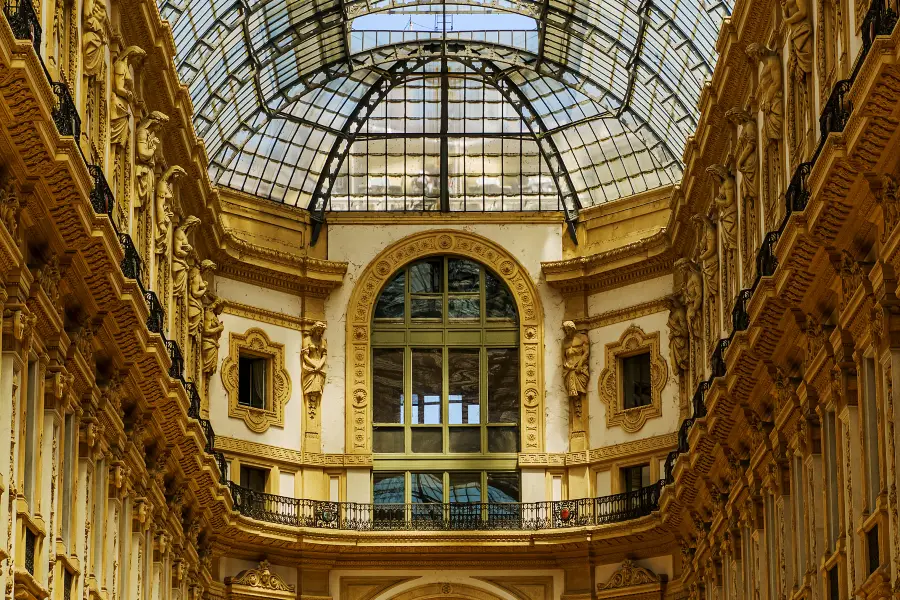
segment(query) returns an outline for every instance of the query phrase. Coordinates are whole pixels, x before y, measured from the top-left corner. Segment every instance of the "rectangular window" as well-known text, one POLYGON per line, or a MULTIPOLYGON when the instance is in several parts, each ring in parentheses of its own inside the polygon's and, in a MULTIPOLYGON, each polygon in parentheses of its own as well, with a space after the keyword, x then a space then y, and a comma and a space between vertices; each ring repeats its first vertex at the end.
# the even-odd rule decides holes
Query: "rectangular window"
POLYGON ((61 522, 60 529, 62 539, 67 548, 71 550, 69 546, 72 515, 71 516, 72 499, 74 495, 74 475, 77 468, 75 461, 74 416, 66 413, 64 420, 62 474, 62 505, 60 518, 61 522))
POLYGON ((867 506, 870 511, 874 511, 876 506, 876 500, 880 492, 880 474, 878 441, 877 392, 875 362, 872 358, 865 358, 863 362, 864 375, 863 402, 863 440, 865 456, 865 468, 867 499, 867 506))
POLYGON ((432 349, 412 349, 411 375, 412 385, 411 408, 411 421, 412 425, 425 424, 438 424, 442 423, 441 412, 441 405, 443 382, 443 351, 439 348, 432 349))
POLYGON ((255 492, 266 493, 267 480, 269 475, 269 470, 242 465, 240 466, 240 485, 255 492))
POLYGON ((643 464, 623 468, 621 469, 622 485, 622 491, 626 493, 638 490, 643 487, 650 486, 650 468, 649 464, 643 464))
POLYGON ((868 572, 870 575, 876 571, 880 565, 879 534, 879 529, 876 523, 866 534, 866 541, 868 568, 868 572))
POLYGON ((239 359, 239 404, 248 407, 262 409, 266 409, 267 376, 268 359, 257 357, 241 355, 239 359))
POLYGON ((403 453, 405 449, 404 423, 404 349, 376 348, 373 352, 373 424, 373 453, 403 453), (378 424, 397 424, 401 427, 391 427, 378 424))
POLYGON ((827 520, 828 548, 833 552, 836 548, 837 540, 839 535, 840 523, 838 500, 839 494, 837 471, 837 450, 835 412, 826 412, 823 421, 823 438, 825 469, 827 508, 826 506, 827 520))
POLYGON ((623 405, 625 409, 634 408, 651 404, 650 353, 644 353, 633 356, 622 358, 623 388, 623 405))
POLYGON ((24 493, 29 509, 34 509, 34 491, 36 472, 36 460, 39 450, 36 446, 39 407, 38 402, 38 361, 30 361, 27 370, 26 395, 26 426, 24 447, 25 451, 24 474, 23 472, 24 493))
POLYGON ((488 358, 487 387, 488 397, 488 423, 511 423, 518 424, 520 400, 519 395, 519 357, 517 349, 497 348, 487 350, 488 358))
POLYGON ((410 499, 412 504, 411 511, 411 516, 414 522, 431 523, 441 522, 443 518, 443 473, 410 473, 410 499))
POLYGON ((828 594, 828 600, 840 600, 841 598, 839 583, 839 577, 838 566, 836 565, 827 570, 828 594))

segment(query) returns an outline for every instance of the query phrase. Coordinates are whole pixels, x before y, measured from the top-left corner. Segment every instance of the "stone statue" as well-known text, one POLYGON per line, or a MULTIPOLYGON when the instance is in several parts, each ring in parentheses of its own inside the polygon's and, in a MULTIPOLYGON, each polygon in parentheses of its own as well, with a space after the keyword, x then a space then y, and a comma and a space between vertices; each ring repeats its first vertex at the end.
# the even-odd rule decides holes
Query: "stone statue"
POLYGON ((158 111, 153 111, 141 120, 136 129, 136 143, 135 147, 136 153, 135 169, 136 191, 136 207, 149 206, 153 192, 154 176, 154 169, 156 162, 156 154, 160 146, 160 142, 157 132, 160 126, 168 122, 168 116, 158 111))
POLYGON ((211 375, 215 373, 217 369, 219 345, 219 340, 224 329, 224 326, 218 318, 224 308, 224 302, 218 298, 212 297, 211 300, 204 309, 203 316, 202 343, 202 371, 204 374, 211 375))
POLYGON ((172 283, 173 295, 176 299, 182 297, 187 292, 188 260, 194 251, 189 241, 189 233, 201 222, 196 216, 188 215, 175 230, 173 236, 172 261, 172 283))
POLYGON ((584 432, 585 428, 583 420, 583 403, 587 390, 589 379, 589 363, 590 343, 587 335, 583 332, 578 332, 573 321, 566 321, 562 324, 565 337, 563 343, 563 374, 565 387, 570 403, 570 433, 584 432))
POLYGON ((716 226, 709 217, 699 214, 693 217, 692 220, 699 225, 698 230, 699 259, 706 284, 707 293, 713 296, 717 295, 719 290, 718 277, 717 236, 716 226))
POLYGON ((321 321, 316 321, 309 332, 304 338, 301 352, 302 372, 302 388, 310 419, 313 419, 320 403, 326 377, 325 365, 327 357, 327 343, 323 336, 327 325, 321 321))
POLYGON ((726 117, 739 128, 737 164, 737 169, 742 175, 740 190, 741 198, 746 199, 751 197, 755 199, 758 195, 756 176, 758 171, 757 136, 757 123, 755 118, 747 111, 739 109, 733 109, 726 112, 726 117))
POLYGON ((781 3, 785 25, 789 27, 794 57, 799 68, 804 74, 810 74, 812 70, 812 30, 809 21, 807 0, 781 0, 781 3))
POLYGON ((174 214, 171 201, 174 196, 172 188, 171 180, 184 175, 185 173, 184 169, 176 165, 168 168, 160 178, 156 187, 156 204, 155 208, 156 212, 155 216, 156 224, 156 254, 165 254, 167 250, 167 240, 169 228, 172 218, 174 214))
POLYGON ((735 196, 735 182, 734 177, 725 165, 712 165, 707 168, 707 172, 712 176, 716 185, 716 195, 714 200, 718 215, 718 222, 722 237, 723 244, 728 251, 733 251, 737 249, 737 215, 738 209, 735 196))
POLYGON ((104 0, 85 0, 83 7, 83 32, 82 36, 83 66, 85 74, 92 77, 98 76, 102 70, 104 55, 104 49, 108 42, 108 17, 104 0))
POLYGON ((689 363, 689 335, 686 309, 678 294, 672 294, 666 298, 669 311, 669 315, 667 324, 669 332, 670 352, 673 369, 676 373, 688 371, 689 363))
POLYGON ((134 95, 134 83, 131 71, 132 60, 146 57, 146 52, 137 46, 128 46, 116 59, 113 66, 112 91, 109 116, 110 122, 110 142, 124 147, 128 142, 130 133, 129 124, 131 113, 131 105, 134 95))
POLYGON ((764 117, 764 130, 767 140, 781 140, 783 130, 783 85, 781 73, 781 61, 777 53, 759 44, 754 43, 747 46, 747 53, 750 58, 761 64, 761 69, 757 93, 757 98, 764 117))
POLYGON ((196 337, 200 336, 202 332, 201 327, 204 314, 204 301, 208 293, 208 284, 204 277, 205 273, 215 270, 216 266, 213 261, 206 259, 197 265, 196 260, 189 269, 189 277, 188 314, 188 329, 189 335, 196 337))
POLYGON ((20 230, 21 212, 24 207, 24 203, 16 192, 14 180, 11 176, 7 175, 0 182, 0 219, 10 235, 17 243, 20 242, 20 230))

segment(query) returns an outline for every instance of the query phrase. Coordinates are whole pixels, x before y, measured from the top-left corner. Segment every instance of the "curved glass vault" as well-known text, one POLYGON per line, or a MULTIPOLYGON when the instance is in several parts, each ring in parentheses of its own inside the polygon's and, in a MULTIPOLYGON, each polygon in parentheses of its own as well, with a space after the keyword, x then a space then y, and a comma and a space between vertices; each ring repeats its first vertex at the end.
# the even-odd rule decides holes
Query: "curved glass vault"
POLYGON ((696 125, 698 95, 716 60, 714 46, 721 20, 731 12, 732 0, 456 0, 456 4, 424 0, 160 0, 160 9, 173 25, 180 76, 190 87, 197 131, 206 143, 212 177, 219 184, 319 213, 329 210, 565 210, 570 221, 580 207, 599 204, 679 180, 684 142, 696 125))

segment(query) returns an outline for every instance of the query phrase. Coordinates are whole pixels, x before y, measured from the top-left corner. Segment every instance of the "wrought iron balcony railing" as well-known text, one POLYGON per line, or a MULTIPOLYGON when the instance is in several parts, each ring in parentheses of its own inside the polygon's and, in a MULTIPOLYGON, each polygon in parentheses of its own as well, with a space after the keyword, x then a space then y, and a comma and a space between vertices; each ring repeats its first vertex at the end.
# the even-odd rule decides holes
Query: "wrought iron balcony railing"
POLYGON ((122 273, 125 277, 140 281, 143 267, 142 261, 129 235, 123 233, 119 235, 119 239, 124 251, 124 256, 120 265, 122 273))
POLYGON ((206 438, 206 444, 204 448, 204 451, 212 455, 215 453, 215 434, 211 423, 208 419, 199 418, 198 420, 206 438))
POLYGON ((35 573, 35 560, 37 536, 27 525, 25 528, 24 543, 24 565, 27 572, 33 576, 35 573))
POLYGON ((153 291, 144 291, 144 295, 147 302, 149 314, 147 319, 146 326, 151 333, 163 334, 164 323, 165 317, 163 308, 158 298, 157 294, 153 291))
POLYGON ((53 119, 59 134, 63 136, 73 136, 77 142, 80 138, 81 128, 81 120, 70 92, 66 83, 62 82, 51 82, 51 87, 55 96, 55 101, 52 113, 53 119))
POLYGON ((710 381, 701 381, 698 386, 692 399, 693 418, 704 418, 707 414, 707 410, 705 402, 705 397, 710 385, 710 381))
POLYGON ((748 306, 753 293, 753 288, 748 288, 740 291, 736 299, 732 312, 732 332, 744 331, 748 328, 750 319, 748 311, 748 306))
POLYGON ((184 380, 184 361, 182 353, 178 344, 175 340, 165 340, 166 345, 171 362, 171 366, 169 370, 169 376, 174 379, 177 379, 183 382, 184 380))
POLYGON ((115 203, 113 194, 109 186, 101 167, 97 165, 88 165, 88 170, 93 180, 93 186, 90 195, 91 204, 95 213, 99 215, 104 214, 109 216, 112 220, 113 210, 115 203))
POLYGON ((773 276, 778 265, 777 257, 775 253, 775 249, 781 233, 780 231, 772 231, 766 234, 757 256, 757 277, 773 276))
POLYGON ((872 45, 876 36, 885 35, 890 35, 898 19, 898 14, 883 0, 873 0, 868 11, 864 18, 861 30, 863 49, 863 54, 862 58, 864 59, 872 45))
POLYGON ((712 373, 711 378, 722 377, 726 375, 726 365, 724 356, 730 343, 730 338, 725 338, 719 340, 711 358, 711 369, 712 373))
POLYGON ((820 134, 822 139, 826 138, 830 133, 838 132, 842 132, 846 125, 852 111, 852 103, 847 96, 851 88, 853 81, 850 79, 846 79, 837 82, 832 91, 820 117, 820 134))
POLYGON ((220 483, 226 486, 229 482, 228 469, 228 464, 225 458, 223 453, 219 451, 215 451, 213 455, 220 472, 220 483))
POLYGON ((792 176, 791 181, 785 193, 786 209, 786 215, 790 215, 794 212, 802 212, 807 206, 810 196, 810 192, 807 185, 812 163, 806 162, 799 165, 792 176))
POLYGON ((200 415, 200 396, 194 381, 188 381, 184 384, 189 400, 188 417, 190 418, 199 419, 200 415))
POLYGON ((373 504, 319 501, 292 498, 258 492, 229 482, 235 509, 242 515, 258 520, 290 526, 360 531, 536 530, 569 528, 622 522, 648 515, 658 509, 659 497, 665 481, 661 480, 653 485, 629 492, 596 498, 547 502, 521 503, 457 503, 373 504))
POLYGON ((42 35, 42 29, 31 0, 4 0, 4 13, 16 39, 27 40, 31 41, 37 55, 40 56, 40 50, 42 35))

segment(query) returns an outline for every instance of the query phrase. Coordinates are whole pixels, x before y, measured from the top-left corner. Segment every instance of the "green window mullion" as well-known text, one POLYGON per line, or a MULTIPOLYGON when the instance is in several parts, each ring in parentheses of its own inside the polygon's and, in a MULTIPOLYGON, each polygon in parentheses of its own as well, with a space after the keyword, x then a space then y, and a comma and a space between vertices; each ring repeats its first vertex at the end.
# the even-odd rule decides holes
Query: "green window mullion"
MULTIPOLYGON (((442 394, 441 405, 442 446, 444 454, 449 454, 449 350, 445 341, 442 350, 442 394)), ((446 267, 445 269, 445 278, 446 276, 446 267)))

